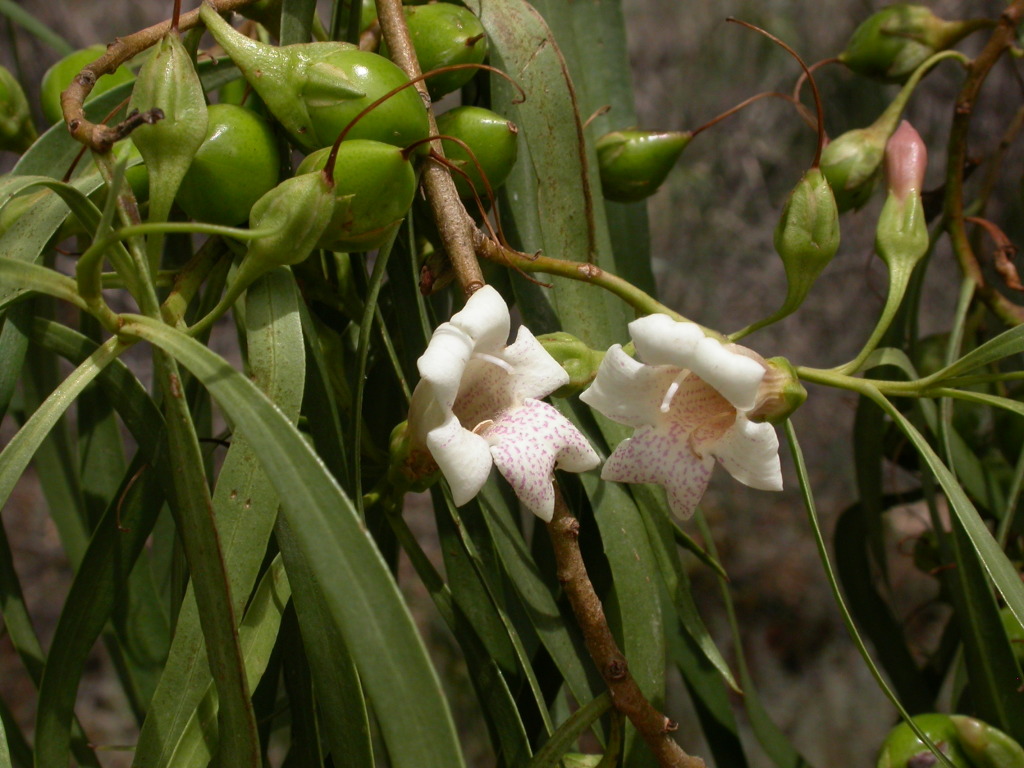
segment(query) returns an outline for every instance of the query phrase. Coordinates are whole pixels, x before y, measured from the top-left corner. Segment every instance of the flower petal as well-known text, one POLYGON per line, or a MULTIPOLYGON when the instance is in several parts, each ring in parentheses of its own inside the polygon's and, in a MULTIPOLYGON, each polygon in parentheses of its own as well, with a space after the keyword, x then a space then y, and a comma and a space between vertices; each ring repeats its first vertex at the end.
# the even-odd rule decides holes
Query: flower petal
POLYGON ((426 437, 426 446, 450 485, 455 503, 459 507, 473 498, 479 491, 487 480, 492 464, 491 452, 487 441, 481 436, 463 428, 455 416, 450 413, 443 424, 430 430, 426 437))
POLYGON ((474 342, 465 332, 449 323, 443 323, 435 329, 427 348, 418 360, 417 365, 421 378, 421 384, 428 381, 432 395, 449 410, 454 404, 466 366, 472 355, 474 342))
POLYGON ((775 428, 769 423, 753 423, 740 414, 732 428, 722 436, 710 451, 736 480, 755 489, 775 491, 781 491, 783 487, 780 460, 778 454, 779 443, 775 428))
POLYGON ((553 513, 554 493, 552 485, 554 467, 580 473, 593 468, 601 461, 586 439, 575 426, 552 406, 528 397, 520 407, 509 410, 485 432, 494 462, 524 505, 546 522, 550 521, 553 513))
POLYGON ((713 456, 698 457, 675 428, 660 429, 643 427, 636 430, 633 437, 622 441, 605 463, 601 475, 602 479, 631 483, 656 483, 665 487, 673 514, 685 519, 692 515, 707 486, 714 464, 713 456))
POLYGON ((607 352, 590 387, 578 396, 581 400, 616 422, 635 427, 660 423, 664 418, 660 408, 669 387, 679 371, 671 368, 645 365, 626 354, 619 345, 614 345, 607 352))
POLYGON ((640 358, 649 365, 668 365, 690 370, 717 390, 739 410, 749 410, 754 407, 758 389, 765 372, 764 366, 754 359, 728 349, 715 339, 706 336, 696 323, 674 321, 664 314, 653 314, 629 323, 629 330, 640 358))
POLYGON ((507 342, 510 331, 510 317, 507 305, 496 289, 489 285, 485 285, 470 296, 462 310, 451 317, 449 323, 466 333, 474 341, 474 351, 495 354, 501 351, 507 342))
POLYGON ((520 326, 515 343, 507 347, 500 357, 514 368, 512 387, 515 401, 520 401, 525 398, 542 398, 569 382, 569 376, 564 369, 545 349, 526 326, 520 326))

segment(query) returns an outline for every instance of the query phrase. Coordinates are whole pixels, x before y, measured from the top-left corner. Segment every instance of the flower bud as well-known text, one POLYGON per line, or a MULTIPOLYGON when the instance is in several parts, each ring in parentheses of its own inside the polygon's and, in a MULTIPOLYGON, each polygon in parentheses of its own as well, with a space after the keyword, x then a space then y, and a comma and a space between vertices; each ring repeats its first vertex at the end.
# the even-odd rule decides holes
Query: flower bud
POLYGON ((823 150, 821 158, 821 169, 833 189, 839 213, 862 207, 873 191, 880 171, 887 134, 873 127, 851 130, 830 141, 823 150))
POLYGON ((141 125, 133 131, 131 138, 141 155, 149 174, 150 220, 157 222, 166 221, 178 188, 206 134, 208 119, 204 93, 190 56, 182 44, 176 31, 172 30, 163 37, 139 72, 129 104, 129 111, 147 112, 158 108, 164 116, 150 124, 141 125))
POLYGON ((830 185, 820 169, 812 168, 806 172, 788 198, 774 233, 774 247, 782 259, 787 279, 787 297, 777 317, 785 316, 800 306, 816 279, 836 254, 840 240, 837 204, 830 185))
MULTIPOLYGON (((409 81, 401 69, 385 58, 341 42, 321 42, 274 47, 249 38, 234 29, 205 1, 199 11, 208 29, 232 59, 275 117, 286 129, 297 144, 308 151, 331 145, 344 128, 365 108, 382 96, 409 81)), ((415 88, 406 88, 393 96, 362 118, 349 134, 350 138, 372 139, 403 147, 429 136, 429 125, 425 108, 415 88)))
POLYGON ((482 198, 487 192, 483 180, 485 175, 492 190, 501 186, 508 177, 517 159, 517 145, 518 127, 512 122, 490 110, 473 106, 463 106, 448 111, 437 118, 438 133, 461 140, 472 152, 476 162, 472 160, 464 147, 454 142, 446 142, 445 149, 446 158, 466 173, 467 178, 458 173, 452 175, 459 195, 463 198, 472 198, 474 189, 482 198))
POLYGON ((962 749, 969 759, 973 768, 1024 768, 1024 748, 1015 740, 1005 733, 977 719, 961 715, 952 715, 951 719, 956 728, 962 749))
MULTIPOLYGON (((401 148, 381 142, 355 139, 340 143, 333 171, 334 184, 332 214, 329 222, 319 239, 318 246, 333 251, 365 251, 380 247, 400 224, 410 209, 417 187, 417 177, 410 161, 401 148)), ((332 148, 326 147, 309 155, 299 166, 297 173, 301 174, 324 169, 332 148)))
POLYGON ((567 397, 580 393, 592 384, 606 352, 591 349, 575 336, 565 332, 555 332, 535 337, 545 349, 563 368, 569 376, 569 383, 551 393, 555 397, 567 397))
POLYGON ((766 371, 758 390, 756 405, 748 415, 750 421, 778 424, 784 421, 807 400, 807 392, 799 378, 793 365, 784 357, 775 357, 763 361, 766 371))
POLYGON ((921 190, 927 159, 926 149, 920 137, 908 122, 904 121, 887 144, 885 161, 889 194, 881 212, 876 232, 876 250, 892 272, 896 269, 911 270, 928 250, 929 238, 921 195, 921 190))
POLYGON ((389 457, 388 482, 398 492, 422 492, 432 486, 441 476, 440 469, 423 442, 416 434, 416 430, 410 430, 408 421, 403 421, 392 430, 389 442, 389 457))
POLYGON ((609 132, 597 140, 596 147, 603 194, 606 199, 618 202, 637 202, 653 194, 663 182, 692 137, 690 132, 654 132, 634 130, 609 132))
MULTIPOLYGON (((891 730, 884 743, 877 762, 877 768, 920 768, 937 765, 938 761, 924 743, 913 731, 906 722, 902 722, 891 730)), ((973 768, 970 762, 960 749, 957 729, 949 715, 934 713, 914 715, 913 721, 919 728, 947 757, 955 768, 973 768)))
POLYGON ((988 19, 946 21, 938 17, 927 6, 896 3, 873 14, 855 30, 845 51, 837 58, 856 73, 888 82, 902 82, 927 59, 937 52, 947 49, 971 32, 992 24, 988 19))
POLYGON ((0 65, 0 151, 22 152, 34 142, 37 134, 32 122, 26 97, 15 77, 5 68, 0 65))

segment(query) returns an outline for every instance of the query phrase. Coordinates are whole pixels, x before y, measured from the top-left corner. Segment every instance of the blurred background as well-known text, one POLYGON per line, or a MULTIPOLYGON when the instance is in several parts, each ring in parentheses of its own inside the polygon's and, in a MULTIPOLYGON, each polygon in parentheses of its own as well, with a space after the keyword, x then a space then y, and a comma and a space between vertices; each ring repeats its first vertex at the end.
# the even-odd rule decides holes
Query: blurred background
MULTIPOLYGON (((748 492, 719 471, 702 505, 729 573, 752 672, 769 713, 815 766, 869 766, 895 716, 848 639, 826 582, 787 457, 783 456, 788 491, 778 495, 748 492)), ((772 245, 772 233, 787 194, 813 159, 816 137, 788 103, 767 98, 694 139, 662 189, 648 203, 655 270, 662 300, 702 324, 730 333, 774 311, 785 296, 785 277, 772 245)), ((689 131, 751 95, 767 90, 791 91, 800 71, 792 58, 755 33, 724 21, 733 15, 772 31, 812 62, 839 54, 857 23, 885 3, 866 0, 624 0, 640 128, 689 131)), ((842 248, 798 314, 743 341, 766 356, 782 355, 799 364, 831 366, 852 358, 869 334, 883 302, 887 276, 872 253, 877 198, 863 210, 843 215, 842 248)), ((855 398, 816 389, 794 420, 807 455, 824 528, 830 540, 835 518, 854 498, 850 434, 855 398)), ((70 579, 57 538, 37 490, 27 482, 2 512, 29 601, 45 646, 70 579)), ((18 4, 56 30, 75 48, 106 41, 166 18, 172 6, 168 0, 23 0, 18 4)), ((897 92, 830 65, 816 73, 826 105, 826 126, 831 136, 872 122, 897 92)), ((941 65, 918 90, 905 113, 932 149, 927 188, 938 186, 944 173, 943 149, 960 76, 954 65, 941 65)), ((135 740, 130 716, 99 648, 92 676, 82 686, 78 712, 95 744, 124 745, 135 740)), ((1005 62, 993 72, 978 110, 971 152, 991 153, 1021 102, 1022 87, 1005 62)), ((460 668, 426 595, 411 594, 451 688, 457 716, 463 724, 470 754, 486 754, 472 734, 474 703, 459 695, 460 668)), ((894 555, 892 580, 906 597, 905 615, 923 641, 942 618, 928 607, 936 591, 933 581, 915 571, 908 556, 894 555)), ((58 54, 0 16, 0 63, 36 83, 58 54)), ((940 246, 921 323, 923 334, 948 328, 960 275, 947 249, 940 246)), ((0 634, 0 693, 30 730, 33 716, 33 688, 0 634)), ((1003 187, 989 213, 1019 243, 1021 151, 1015 147, 1007 156, 1003 187)), ((703 570, 694 573, 697 596, 708 624, 728 659, 734 653, 716 580, 703 570)), ((703 751, 685 693, 676 685, 667 710, 681 725, 678 736, 690 751, 703 751)), ((1003 2, 950 2, 927 3, 948 18, 999 14, 1003 2)), ((893 518, 892 548, 921 529, 918 513, 912 508, 893 518)), ((982 32, 959 46, 971 54, 984 39, 982 32)), ((13 157, 0 156, 0 171, 9 170, 13 157)), ((754 765, 770 764, 752 747, 754 765)))

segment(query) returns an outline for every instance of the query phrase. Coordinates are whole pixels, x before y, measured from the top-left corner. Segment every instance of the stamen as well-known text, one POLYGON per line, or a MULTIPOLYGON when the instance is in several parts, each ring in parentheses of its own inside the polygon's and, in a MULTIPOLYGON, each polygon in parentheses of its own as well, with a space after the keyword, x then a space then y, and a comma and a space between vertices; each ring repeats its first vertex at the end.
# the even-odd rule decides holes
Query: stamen
POLYGON ((495 422, 491 419, 486 419, 475 426, 471 431, 475 434, 479 435, 483 435, 495 422))
POLYGON ((683 370, 676 376, 668 388, 660 406, 660 412, 667 413, 670 409, 670 405, 682 382, 689 374, 689 370, 683 370))
POLYGON ((481 352, 475 352, 471 355, 473 359, 479 359, 495 365, 501 368, 511 375, 515 372, 513 366, 503 359, 481 352))

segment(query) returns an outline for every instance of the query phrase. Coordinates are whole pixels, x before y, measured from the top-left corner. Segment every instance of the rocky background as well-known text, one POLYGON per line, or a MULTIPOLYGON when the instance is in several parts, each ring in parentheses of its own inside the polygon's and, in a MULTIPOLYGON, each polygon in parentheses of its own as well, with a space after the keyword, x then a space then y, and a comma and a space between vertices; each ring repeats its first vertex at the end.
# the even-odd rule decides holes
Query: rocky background
MULTIPOLYGON (((791 462, 783 458, 789 490, 779 495, 748 492, 719 473, 703 505, 730 575, 746 652, 763 699, 777 722, 814 766, 869 766, 895 716, 850 643, 826 583, 796 487, 791 462)), ((767 98, 694 140, 664 187, 649 203, 655 266, 663 299, 690 317, 728 333, 774 311, 786 293, 784 275, 770 240, 784 199, 813 157, 815 136, 785 102, 767 98)), ((866 0, 624 0, 641 127, 656 129, 690 130, 747 97, 764 90, 790 91, 800 71, 788 55, 748 30, 724 22, 730 14, 765 27, 795 47, 810 62, 837 55, 859 20, 884 3, 866 0)), ((768 356, 783 355, 802 364, 830 366, 851 358, 871 330, 884 297, 885 275, 871 251, 878 202, 843 218, 843 247, 799 313, 743 342, 768 356)), ((44 502, 30 478, 2 512, 40 633, 45 643, 70 578, 44 502)), ((835 517, 852 499, 851 427, 854 398, 816 389, 795 419, 809 461, 823 524, 829 537, 835 517)), ((56 29, 76 47, 111 39, 168 16, 171 2, 152 0, 22 0, 21 6, 56 29)), ((96 744, 126 745, 134 739, 126 708, 101 648, 97 648, 93 673, 82 688, 78 712, 96 744)), ((820 70, 819 82, 827 103, 826 124, 831 135, 872 122, 896 90, 857 79, 834 65, 820 70)), ((957 80, 952 65, 934 72, 911 101, 907 115, 933 149, 928 186, 938 185, 943 171, 943 151, 957 80)), ((988 151, 997 143, 1021 99, 1021 87, 1005 66, 990 81, 976 127, 977 148, 988 151)), ((924 333, 946 329, 952 314, 959 277, 949 252, 939 249, 922 328, 924 333)), ((0 64, 22 67, 35 83, 56 54, 0 17, 0 64)), ((926 608, 935 591, 930 581, 914 573, 908 557, 894 557, 893 580, 906 588, 906 612, 924 642, 936 619, 926 608)), ((4 638, 0 635, 0 694, 30 729, 34 694, 4 638)), ((716 583, 707 573, 694 573, 703 613, 724 650, 731 651, 727 622, 716 583)), ((1005 209, 989 211, 999 220, 1019 219, 1020 149, 1008 155, 1007 187, 998 198, 1005 209)), ((413 594, 442 666, 459 678, 443 629, 433 620, 427 598, 413 594)), ((677 685, 669 706, 688 749, 701 753, 686 696, 677 685)), ((939 14, 997 15, 1001 2, 930 2, 939 14)), ((908 508, 893 533, 893 546, 921 526, 916 511, 908 508)), ((472 706, 453 691, 457 708, 471 722, 472 706)), ((127 764, 127 754, 110 751, 110 764, 127 764)), ((486 754, 467 732, 468 753, 486 754)), ((770 765, 755 747, 751 751, 753 765, 770 765)), ((12 427, 8 423, 0 437, 8 440, 12 427)))

